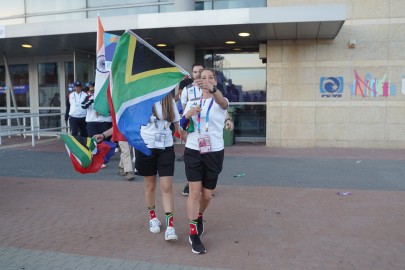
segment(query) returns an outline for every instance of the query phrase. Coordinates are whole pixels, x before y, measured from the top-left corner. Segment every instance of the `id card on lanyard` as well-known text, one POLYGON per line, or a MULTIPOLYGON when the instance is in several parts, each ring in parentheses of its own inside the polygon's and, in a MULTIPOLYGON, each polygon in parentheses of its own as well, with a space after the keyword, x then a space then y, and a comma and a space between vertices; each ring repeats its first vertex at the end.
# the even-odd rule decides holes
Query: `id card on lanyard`
MULTIPOLYGON (((197 127, 198 125, 198 131, 199 135, 198 142, 200 153, 203 154, 208 153, 212 151, 211 146, 210 138, 208 134, 201 134, 201 111, 198 115, 198 122, 197 127)), ((205 120, 206 120, 205 128, 205 132, 208 132, 209 127, 208 122, 209 124, 209 114, 214 101, 214 98, 212 98, 208 107, 205 120)), ((202 106, 202 98, 201 96, 200 103, 200 109, 202 106)))
MULTIPOLYGON (((154 147, 158 149, 162 149, 164 150, 165 148, 166 134, 163 133, 163 130, 158 133, 155 133, 154 147)), ((154 122, 154 124, 157 129, 159 128, 158 126, 157 119, 155 116, 153 120, 154 122)), ((167 121, 165 121, 164 127, 164 131, 165 129, 166 131, 167 121)))
POLYGON ((210 138, 208 135, 200 135, 198 139, 199 149, 200 153, 203 154, 208 153, 212 151, 211 149, 211 145, 210 138))

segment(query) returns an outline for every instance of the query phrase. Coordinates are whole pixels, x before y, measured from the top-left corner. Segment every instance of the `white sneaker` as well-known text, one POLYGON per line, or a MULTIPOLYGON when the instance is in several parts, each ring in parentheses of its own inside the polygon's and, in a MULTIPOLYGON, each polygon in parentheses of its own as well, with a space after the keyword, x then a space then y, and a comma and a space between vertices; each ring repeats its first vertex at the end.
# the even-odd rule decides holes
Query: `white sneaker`
POLYGON ((153 233, 159 233, 160 231, 160 227, 161 223, 160 222, 157 218, 152 218, 154 219, 151 219, 149 223, 150 227, 150 231, 153 233))
POLYGON ((178 240, 178 238, 175 232, 175 231, 174 227, 167 227, 166 231, 165 232, 165 240, 168 241, 174 240, 178 240))

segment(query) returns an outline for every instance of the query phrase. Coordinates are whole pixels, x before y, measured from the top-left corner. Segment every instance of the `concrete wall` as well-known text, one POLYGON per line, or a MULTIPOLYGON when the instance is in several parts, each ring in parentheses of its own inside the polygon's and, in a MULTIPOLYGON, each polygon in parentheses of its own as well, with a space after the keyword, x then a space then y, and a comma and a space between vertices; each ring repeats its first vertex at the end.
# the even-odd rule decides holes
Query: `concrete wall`
POLYGON ((332 40, 268 41, 267 48, 267 146, 286 147, 316 147, 405 148, 405 0, 312 0, 302 1, 268 0, 268 6, 275 6, 338 3, 347 5, 347 19, 337 37, 332 40), (355 70, 363 81, 367 74, 381 82, 389 82, 391 89, 396 88, 396 93, 390 91, 389 96, 371 96, 368 90, 368 96, 352 95, 351 86, 355 79, 355 70), (343 77, 344 85, 342 97, 321 97, 320 88, 320 77, 343 77), (356 48, 349 48, 349 42, 353 38, 356 42, 356 48))

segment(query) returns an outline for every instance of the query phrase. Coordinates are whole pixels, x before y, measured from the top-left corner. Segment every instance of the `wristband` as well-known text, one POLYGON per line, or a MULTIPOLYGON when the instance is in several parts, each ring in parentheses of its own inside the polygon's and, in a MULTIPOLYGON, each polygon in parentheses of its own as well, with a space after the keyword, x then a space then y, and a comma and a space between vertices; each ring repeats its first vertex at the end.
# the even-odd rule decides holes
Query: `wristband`
POLYGON ((217 87, 215 86, 213 86, 213 91, 208 91, 212 94, 215 93, 217 91, 217 87))
POLYGON ((103 140, 106 138, 105 133, 104 135, 104 131, 102 134, 103 136, 103 140))

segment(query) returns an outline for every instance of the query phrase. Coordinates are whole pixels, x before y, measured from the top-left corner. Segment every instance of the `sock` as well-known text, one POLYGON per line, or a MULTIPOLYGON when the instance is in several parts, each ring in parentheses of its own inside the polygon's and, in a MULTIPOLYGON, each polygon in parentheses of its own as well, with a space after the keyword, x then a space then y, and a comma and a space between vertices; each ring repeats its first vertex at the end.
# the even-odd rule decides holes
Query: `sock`
POLYGON ((189 220, 190 231, 190 235, 198 234, 197 233, 197 219, 195 220, 189 220))
POLYGON ((174 220, 173 213, 169 212, 164 214, 166 214, 166 227, 173 227, 174 220))
POLYGON ((150 216, 150 219, 156 218, 155 210, 155 206, 151 207, 148 207, 149 212, 150 216))
POLYGON ((199 212, 198 217, 198 219, 202 219, 203 215, 203 212, 199 212))

